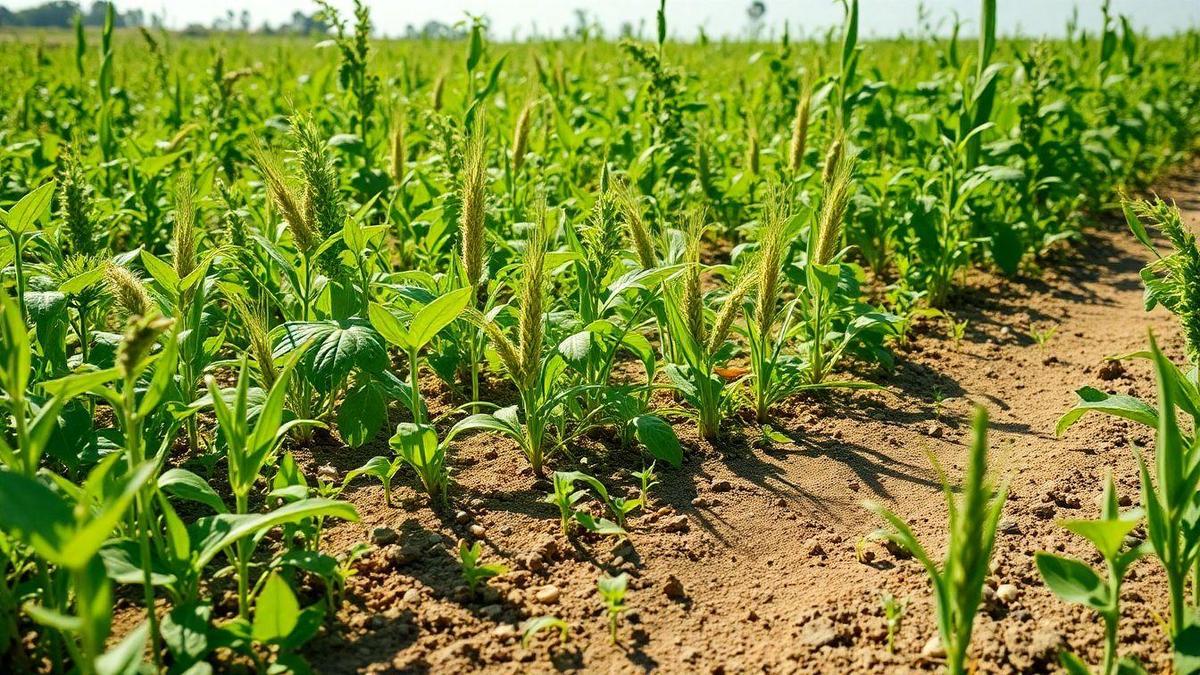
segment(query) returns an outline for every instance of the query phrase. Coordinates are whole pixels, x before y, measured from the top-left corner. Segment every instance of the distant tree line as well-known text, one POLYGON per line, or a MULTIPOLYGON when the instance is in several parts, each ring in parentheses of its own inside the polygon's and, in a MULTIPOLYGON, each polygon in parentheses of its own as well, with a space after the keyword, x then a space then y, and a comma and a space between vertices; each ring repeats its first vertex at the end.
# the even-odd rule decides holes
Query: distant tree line
MULTIPOLYGON (((91 3, 90 10, 84 11, 81 4, 64 0, 53 0, 43 4, 20 10, 12 10, 0 5, 0 26, 31 27, 72 27, 76 14, 81 14, 85 26, 102 26, 109 3, 102 0, 91 3)), ((137 9, 126 12, 115 12, 115 25, 119 27, 146 25, 146 15, 142 10, 137 9)))

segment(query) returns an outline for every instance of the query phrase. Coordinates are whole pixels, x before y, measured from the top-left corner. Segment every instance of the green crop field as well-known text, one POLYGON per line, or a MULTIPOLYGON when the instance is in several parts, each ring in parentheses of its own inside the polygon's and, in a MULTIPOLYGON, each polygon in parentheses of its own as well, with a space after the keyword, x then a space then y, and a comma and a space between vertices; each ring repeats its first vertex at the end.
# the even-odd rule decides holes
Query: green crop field
MULTIPOLYGON (((1111 482, 1099 520, 1066 523, 1101 552, 1083 560, 1038 553, 1036 564, 1047 588, 1103 617, 1104 639, 1054 655, 1070 673, 1141 672, 1119 653, 1119 587, 1126 568, 1143 555, 1161 561, 1162 632, 1146 644, 1194 673, 1200 572, 1200 456, 1191 419, 1200 407, 1194 364, 1200 343, 1200 254, 1177 209, 1132 198, 1194 155, 1200 130, 1200 32, 1151 39, 1106 10, 1103 31, 1073 31, 1060 40, 996 39, 996 0, 985 0, 962 35, 859 40, 857 0, 849 1, 843 27, 823 40, 672 42, 662 8, 647 39, 496 42, 478 21, 460 39, 392 41, 372 38, 369 11, 326 13, 329 35, 183 34, 107 26, 65 31, 0 28, 0 417, 0 671, 93 673, 334 670, 327 636, 350 624, 357 578, 398 544, 390 527, 410 516, 447 525, 430 574, 468 612, 488 607, 516 558, 467 523, 479 493, 458 476, 482 456, 522 491, 515 507, 563 548, 606 552, 626 539, 634 545, 692 464, 789 445, 805 434, 796 408, 831 399, 848 408, 881 390, 900 360, 930 331, 964 340, 963 293, 975 275, 1034 280, 1079 254, 1100 214, 1124 210, 1139 241, 1168 249, 1144 272, 1148 301, 1178 314, 1188 350, 1176 365, 1152 346, 1161 389, 1159 403, 1088 388, 1061 428, 1096 410, 1154 427, 1159 450, 1144 457, 1139 510, 1119 509, 1111 482), (1145 543, 1121 545, 1136 527, 1145 543)), ((1005 502, 1007 479, 988 468, 987 412, 976 411, 965 462, 947 463, 949 518, 928 554, 882 495, 876 536, 923 563, 937 603, 907 609, 926 614, 941 644, 928 668, 975 672, 971 635, 1005 502)), ((498 661, 453 662, 456 669, 552 669, 554 651, 585 643, 583 671, 635 640, 625 616, 639 606, 637 573, 592 569, 582 591, 513 614, 521 644, 498 661), (509 661, 520 648, 535 661, 509 661)), ((889 642, 906 609, 893 598, 887 610, 889 642)), ((453 642, 454 625, 420 629, 453 642)), ((1054 328, 1029 333, 1042 347, 1054 328)))

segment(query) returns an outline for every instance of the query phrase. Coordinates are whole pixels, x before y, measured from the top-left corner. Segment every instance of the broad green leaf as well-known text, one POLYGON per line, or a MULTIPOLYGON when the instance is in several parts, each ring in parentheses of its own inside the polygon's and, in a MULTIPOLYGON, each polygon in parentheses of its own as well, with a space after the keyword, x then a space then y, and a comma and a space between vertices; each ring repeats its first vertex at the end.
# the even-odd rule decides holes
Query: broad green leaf
POLYGON ((339 433, 346 444, 351 447, 359 447, 376 436, 387 420, 387 402, 380 388, 369 380, 353 387, 346 395, 341 403, 337 413, 337 425, 339 433))
POLYGON ((1039 551, 1035 557, 1037 567, 1047 587, 1065 601, 1089 606, 1095 609, 1103 609, 1107 607, 1109 591, 1097 573, 1089 566, 1079 561, 1039 551))
POLYGON ((162 474, 158 480, 158 488, 178 498, 203 504, 208 506, 218 513, 227 513, 228 509, 219 495, 203 478, 193 472, 180 468, 172 468, 162 474))
POLYGON ((419 350, 427 344, 444 328, 461 315, 468 305, 474 291, 469 288, 462 288, 442 295, 418 311, 411 322, 408 333, 410 348, 419 350))
POLYGON ((661 418, 656 415, 647 414, 636 417, 632 422, 638 440, 649 454, 653 457, 667 462, 673 467, 677 468, 681 466, 683 455, 681 446, 673 428, 661 418))
POLYGON ((300 609, 299 604, 290 586, 278 572, 272 572, 268 578, 256 600, 252 628, 252 633, 255 640, 261 642, 278 641, 288 636, 296 626, 300 609))
POLYGON ((49 213, 56 181, 49 181, 28 193, 9 209, 4 223, 6 228, 17 234, 27 234, 35 229, 38 222, 49 213))
POLYGON ((1152 427, 1158 427, 1158 415, 1154 408, 1142 401, 1133 397, 1120 394, 1110 395, 1092 387, 1082 387, 1075 392, 1081 400, 1069 411, 1060 418, 1056 426, 1056 435, 1060 436, 1088 412, 1099 412, 1119 417, 1152 427))

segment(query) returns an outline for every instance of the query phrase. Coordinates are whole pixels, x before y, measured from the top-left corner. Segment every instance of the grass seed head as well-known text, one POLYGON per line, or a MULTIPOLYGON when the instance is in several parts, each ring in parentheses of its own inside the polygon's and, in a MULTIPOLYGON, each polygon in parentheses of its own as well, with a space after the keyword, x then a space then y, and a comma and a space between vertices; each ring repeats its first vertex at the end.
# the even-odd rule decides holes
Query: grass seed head
POLYGON ((816 239, 812 261, 818 264, 829 264, 837 252, 842 238, 845 213, 851 196, 852 186, 853 162, 847 161, 840 152, 836 156, 836 162, 831 171, 827 163, 826 172, 829 177, 824 186, 824 197, 820 210, 815 234, 816 239))
POLYGON ((153 312, 154 304, 145 285, 142 280, 126 268, 110 262, 105 269, 106 284, 110 294, 116 303, 127 316, 144 316, 153 312))
POLYGON ((798 103, 792 127, 792 133, 789 151, 789 169, 796 174, 802 167, 804 155, 806 150, 810 119, 811 91, 807 84, 802 91, 800 102, 798 103))
POLYGON ((390 170, 393 183, 398 186, 402 185, 406 171, 406 117, 402 112, 395 116, 392 127, 392 134, 389 142, 390 156, 390 170))
POLYGON ((197 246, 196 209, 195 201, 196 193, 190 174, 182 173, 176 180, 174 203, 174 225, 173 230, 174 270, 181 280, 191 274, 197 267, 197 246))
POLYGON ((519 302, 519 346, 522 380, 526 387, 533 385, 539 371, 544 333, 544 317, 545 309, 547 236, 546 232, 548 212, 545 202, 541 201, 538 205, 533 227, 527 240, 521 271, 521 282, 519 302))
POLYGON ((469 287, 478 290, 483 271, 484 258, 487 169, 485 157, 485 129, 483 115, 477 114, 469 136, 464 154, 464 177, 462 187, 459 229, 462 267, 469 287))
POLYGON ((314 252, 321 242, 310 221, 303 198, 297 194, 285 172, 278 157, 263 147, 257 147, 254 152, 254 160, 263 176, 269 195, 287 223, 297 247, 306 255, 314 252))
POLYGON ((530 100, 523 107, 518 117, 514 131, 512 147, 513 174, 519 174, 523 166, 528 145, 528 140, 532 119, 532 115, 536 101, 530 100))
POLYGON ((160 335, 169 330, 174 323, 173 319, 155 314, 145 316, 135 315, 129 317, 123 336, 118 346, 116 360, 117 369, 125 379, 134 376, 137 372, 137 367, 149 352, 160 335))
POLYGON ((68 234, 71 251, 84 255, 92 255, 97 253, 93 217, 93 190, 87 181, 75 151, 68 145, 63 154, 59 176, 58 204, 59 214, 63 221, 68 234))
POLYGON ((614 199, 622 215, 630 242, 640 265, 645 269, 652 269, 658 266, 652 234, 643 217, 641 206, 633 192, 634 188, 628 182, 621 180, 612 180, 614 199))

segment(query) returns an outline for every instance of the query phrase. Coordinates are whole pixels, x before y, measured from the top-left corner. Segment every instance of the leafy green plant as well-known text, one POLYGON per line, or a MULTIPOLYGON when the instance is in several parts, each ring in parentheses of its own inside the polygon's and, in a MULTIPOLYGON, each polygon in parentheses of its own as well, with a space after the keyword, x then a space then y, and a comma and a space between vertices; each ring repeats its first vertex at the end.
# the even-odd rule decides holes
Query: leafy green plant
MULTIPOLYGON (((1087 539, 1097 548, 1105 563, 1104 575, 1099 574, 1086 562, 1046 552, 1037 552, 1035 559, 1040 574, 1050 590, 1067 602, 1082 604, 1093 609, 1102 617, 1105 627, 1104 656, 1099 672, 1106 675, 1116 672, 1118 668, 1118 626, 1120 618, 1120 591, 1122 582, 1129 567, 1147 552, 1148 547, 1144 543, 1131 547, 1124 546, 1125 539, 1141 521, 1141 511, 1136 509, 1123 513, 1119 511, 1115 485, 1111 473, 1106 475, 1100 519, 1096 520, 1069 520, 1060 523, 1064 528, 1087 539)), ((1091 672, 1086 664, 1076 655, 1066 652, 1060 656, 1065 669, 1074 674, 1091 672)))
POLYGON ((621 614, 627 609, 626 599, 629 576, 625 572, 615 576, 604 575, 597 581, 597 589, 605 606, 609 621, 611 643, 615 645, 618 641, 618 622, 621 614))
POLYGON ((427 494, 434 500, 444 500, 447 496, 449 481, 449 473, 446 464, 446 447, 453 435, 453 431, 445 443, 439 442, 436 430, 433 426, 408 423, 400 423, 390 442, 399 459, 414 470, 427 494))
POLYGON ((941 565, 936 564, 915 537, 911 529, 901 518, 877 503, 866 501, 865 506, 887 522, 888 527, 877 532, 875 536, 888 539, 915 557, 926 570, 934 592, 936 625, 946 656, 947 671, 955 675, 966 672, 968 653, 975 616, 982 597, 983 584, 987 576, 998 523, 1007 494, 1006 488, 992 488, 987 462, 987 412, 981 408, 976 411, 973 422, 973 439, 959 499, 943 476, 944 491, 948 512, 949 541, 945 558, 941 565))
MULTIPOLYGON (((291 375, 304 350, 294 352, 281 371, 252 419, 250 408, 249 368, 247 359, 243 357, 236 387, 232 392, 223 391, 212 376, 205 379, 209 394, 204 403, 212 406, 224 444, 227 463, 229 485, 235 501, 235 514, 249 513, 249 497, 265 466, 271 464, 280 443, 292 427, 314 424, 311 420, 293 419, 284 422, 284 405, 291 375)), ((250 559, 251 543, 243 539, 238 544, 235 552, 238 581, 238 600, 239 616, 245 620, 249 615, 250 559)))
POLYGON ((508 569, 505 565, 498 563, 479 563, 483 553, 482 542, 476 542, 469 547, 465 541, 460 543, 458 551, 462 576, 472 593, 476 592, 480 583, 485 583, 490 578, 507 573, 508 569))

